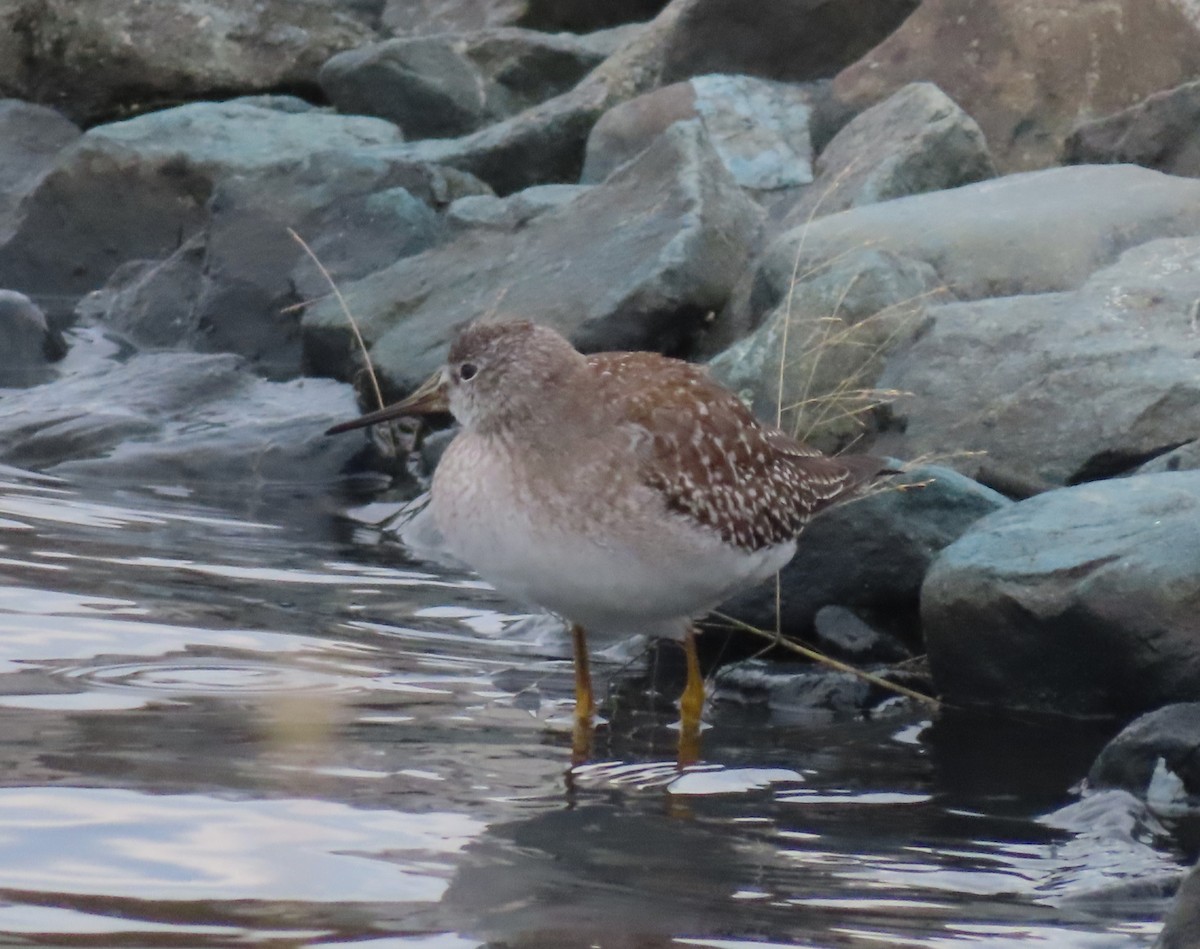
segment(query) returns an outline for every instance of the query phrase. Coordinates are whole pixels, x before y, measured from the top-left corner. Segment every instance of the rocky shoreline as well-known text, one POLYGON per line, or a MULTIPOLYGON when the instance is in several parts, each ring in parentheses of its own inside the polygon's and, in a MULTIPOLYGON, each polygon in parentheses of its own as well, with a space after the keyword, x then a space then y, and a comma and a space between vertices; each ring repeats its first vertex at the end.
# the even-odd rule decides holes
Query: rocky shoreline
MULTIPOLYGON (((1128 729, 1092 769, 1097 788, 1119 771, 1124 789, 1147 796, 1160 762, 1179 781, 1174 806, 1194 814, 1200 782, 1189 762, 1200 732, 1179 726, 1200 702, 1200 105, 1200 13, 1175 0, 954 3, 949 0, 770 0, 748 13, 730 0, 681 0, 594 5, 481 0, 425 5, 383 0, 188 0, 162 9, 116 1, 16 0, 0 18, 0 332, 0 462, 73 477, 175 482, 227 479, 333 487, 373 471, 384 482, 397 467, 373 441, 321 439, 323 427, 354 412, 364 364, 350 325, 297 234, 327 269, 354 314, 387 397, 403 395, 439 363, 457 326, 486 313, 517 313, 554 325, 587 351, 644 347, 703 362, 763 414, 830 452, 852 444, 914 463, 898 484, 818 518, 782 579, 782 630, 864 661, 927 653, 935 691, 953 707, 1103 718, 1136 731, 1137 766, 1116 767, 1128 729)), ((748 591, 727 608, 748 623, 775 624, 775 591, 748 591)), ((1180 909, 1162 945, 1183 945, 1200 924, 1180 909)))

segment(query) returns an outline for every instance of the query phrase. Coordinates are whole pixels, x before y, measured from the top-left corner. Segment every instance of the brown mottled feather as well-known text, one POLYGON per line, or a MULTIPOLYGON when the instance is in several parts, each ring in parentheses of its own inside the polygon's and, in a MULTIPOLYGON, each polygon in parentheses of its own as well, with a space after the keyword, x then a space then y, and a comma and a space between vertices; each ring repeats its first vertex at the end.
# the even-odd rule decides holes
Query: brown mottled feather
POLYGON ((793 540, 816 512, 851 493, 884 466, 878 460, 864 456, 832 458, 758 421, 740 399, 710 378, 703 368, 652 353, 600 353, 587 358, 626 424, 638 431, 643 481, 663 494, 668 507, 717 532, 727 543, 749 552, 793 540))

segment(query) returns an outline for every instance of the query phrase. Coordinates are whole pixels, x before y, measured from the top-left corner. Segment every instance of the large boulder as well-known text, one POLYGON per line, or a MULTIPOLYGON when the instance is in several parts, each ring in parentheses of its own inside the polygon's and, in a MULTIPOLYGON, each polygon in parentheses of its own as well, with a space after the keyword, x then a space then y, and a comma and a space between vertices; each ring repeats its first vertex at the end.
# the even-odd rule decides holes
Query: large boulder
POLYGON ((931 307, 917 339, 889 357, 878 386, 908 393, 893 404, 893 419, 874 449, 903 457, 948 456, 956 467, 975 472, 981 462, 1053 484, 1067 484, 1129 472, 1148 459, 1194 439, 1200 428, 1200 374, 1197 370, 1195 307, 1200 294, 1200 237, 1151 241, 1126 252, 1116 263, 1094 274, 1078 291, 1023 296, 931 307), (963 452, 987 452, 984 460, 963 452))
POLYGON ((913 194, 951 188, 995 177, 996 170, 982 132, 976 122, 935 86, 929 83, 912 83, 854 118, 827 144, 817 163, 818 178, 788 214, 782 227, 801 225, 812 217, 913 194))
MULTIPOLYGON (((0 244, 0 282, 34 296, 47 295, 47 314, 55 315, 50 305, 69 311, 76 297, 101 286, 118 265, 132 259, 165 259, 207 223, 209 200, 218 182, 237 176, 266 182, 286 169, 297 169, 320 158, 328 171, 349 174, 365 150, 401 141, 395 126, 380 119, 331 115, 290 100, 277 106, 255 102, 198 103, 92 129, 65 150, 21 206, 15 228, 0 244)), ((393 159, 375 154, 377 160, 389 162, 393 159)))
MULTIPOLYGON (((559 211, 543 214, 515 233, 477 231, 342 287, 370 349, 372 361, 391 392, 409 391, 442 363, 448 342, 463 323, 496 312, 512 312, 555 326, 585 350, 651 348, 679 351, 704 323, 709 313, 720 309, 747 258, 758 224, 758 210, 730 178, 697 123, 677 124, 635 162, 559 211)), ((353 377, 359 364, 355 341, 340 309, 332 300, 312 306, 303 319, 306 357, 314 370, 344 378, 353 377)))
POLYGON ((921 614, 932 672, 944 700, 958 706, 994 707, 1069 715, 1129 717, 1171 702, 1200 701, 1200 473, 1178 472, 1111 480, 1052 491, 1010 506, 983 519, 942 552, 929 571, 921 592, 921 614))
POLYGON ((1113 262, 1124 250, 1157 237, 1187 236, 1200 232, 1200 183, 1129 166, 1078 166, 1021 174, 864 206, 796 225, 770 243, 754 274, 743 325, 756 326, 762 315, 786 299, 795 276, 817 271, 853 249, 871 247, 927 263, 936 270, 947 289, 963 300, 1076 289, 1097 269, 1113 262))
POLYGON ((1064 144, 1064 160, 1069 163, 1133 163, 1174 175, 1200 177, 1200 81, 1192 81, 1169 90, 1153 94, 1137 104, 1108 116, 1083 122, 1074 129, 1064 144))
POLYGON ((380 116, 398 124, 408 139, 443 138, 466 134, 569 90, 606 57, 586 43, 568 35, 552 35, 512 28, 463 34, 450 34, 389 40, 348 50, 333 57, 319 71, 320 86, 341 112, 380 116))
POLYGON ((1161 765, 1179 778, 1187 792, 1200 798, 1200 702, 1172 704, 1140 716, 1127 726, 1105 746, 1089 771, 1088 782, 1093 787, 1116 787, 1144 797, 1161 765))
POLYGON ((1164 922, 1164 928, 1155 944, 1153 949, 1191 949, 1200 944, 1200 865, 1189 873, 1179 890, 1171 909, 1164 922))
POLYGON ((15 100, 0 100, 0 235, 8 229, 14 212, 22 198, 33 189, 55 162, 59 153, 78 138, 81 133, 77 126, 55 110, 15 100))
POLYGON ((835 93, 848 104, 861 109, 882 100, 906 84, 918 81, 932 81, 978 121, 1003 172, 1047 167, 1057 162, 1064 140, 1080 120, 1120 110, 1157 91, 1170 88, 1200 75, 1200 14, 1194 5, 1176 0, 1111 0, 1102 4, 1085 0, 925 0, 911 17, 876 48, 835 77, 835 93))
POLYGON ((665 0, 609 0, 601 4, 588 0, 422 0, 416 3, 411 0, 387 0, 381 12, 381 24, 393 33, 404 35, 421 35, 508 26, 519 26, 548 32, 560 30, 582 33, 616 27, 620 24, 650 19, 664 6, 665 0))
POLYGON ((78 122, 90 124, 164 104, 208 97, 286 89, 316 89, 316 71, 331 54, 376 38, 368 23, 354 15, 353 6, 336 0, 255 0, 174 0, 168 3, 119 0, 12 0, 10 6, 19 8, 16 57, 0 70, 0 93, 58 107, 78 122))
POLYGON ((601 117, 588 137, 581 182, 597 183, 645 149, 662 132, 677 121, 700 120, 721 159, 740 186, 757 191, 769 191, 806 185, 812 181, 812 145, 809 129, 809 93, 803 88, 744 76, 706 75, 657 89, 616 106, 601 117))

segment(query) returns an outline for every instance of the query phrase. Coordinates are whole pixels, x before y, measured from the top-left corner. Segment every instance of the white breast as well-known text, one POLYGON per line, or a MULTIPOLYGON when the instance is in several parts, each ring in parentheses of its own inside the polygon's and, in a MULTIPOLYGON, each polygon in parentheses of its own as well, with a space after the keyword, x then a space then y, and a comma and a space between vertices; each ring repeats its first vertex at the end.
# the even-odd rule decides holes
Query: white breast
POLYGON ((432 511, 450 552, 468 564, 506 596, 556 612, 602 637, 638 633, 679 637, 689 619, 711 608, 735 591, 772 575, 794 554, 794 541, 748 554, 726 544, 713 533, 667 511, 657 494, 630 478, 631 473, 614 471, 607 456, 557 460, 554 470, 538 469, 537 490, 531 488, 526 458, 511 452, 502 442, 461 434, 446 452, 434 477, 432 511))

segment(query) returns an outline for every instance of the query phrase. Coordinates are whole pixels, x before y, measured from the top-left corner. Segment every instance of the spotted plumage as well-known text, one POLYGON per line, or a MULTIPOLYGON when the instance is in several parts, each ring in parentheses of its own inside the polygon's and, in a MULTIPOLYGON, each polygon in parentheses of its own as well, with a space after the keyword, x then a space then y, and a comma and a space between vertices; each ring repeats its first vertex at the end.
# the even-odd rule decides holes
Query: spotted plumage
POLYGON ((640 471, 646 483, 662 493, 669 508, 716 532, 727 543, 747 551, 763 549, 795 538, 815 513, 847 495, 881 469, 877 460, 863 456, 831 458, 758 421, 740 399, 713 380, 703 368, 648 352, 596 354, 587 361, 625 422, 645 432, 639 447, 640 471))

